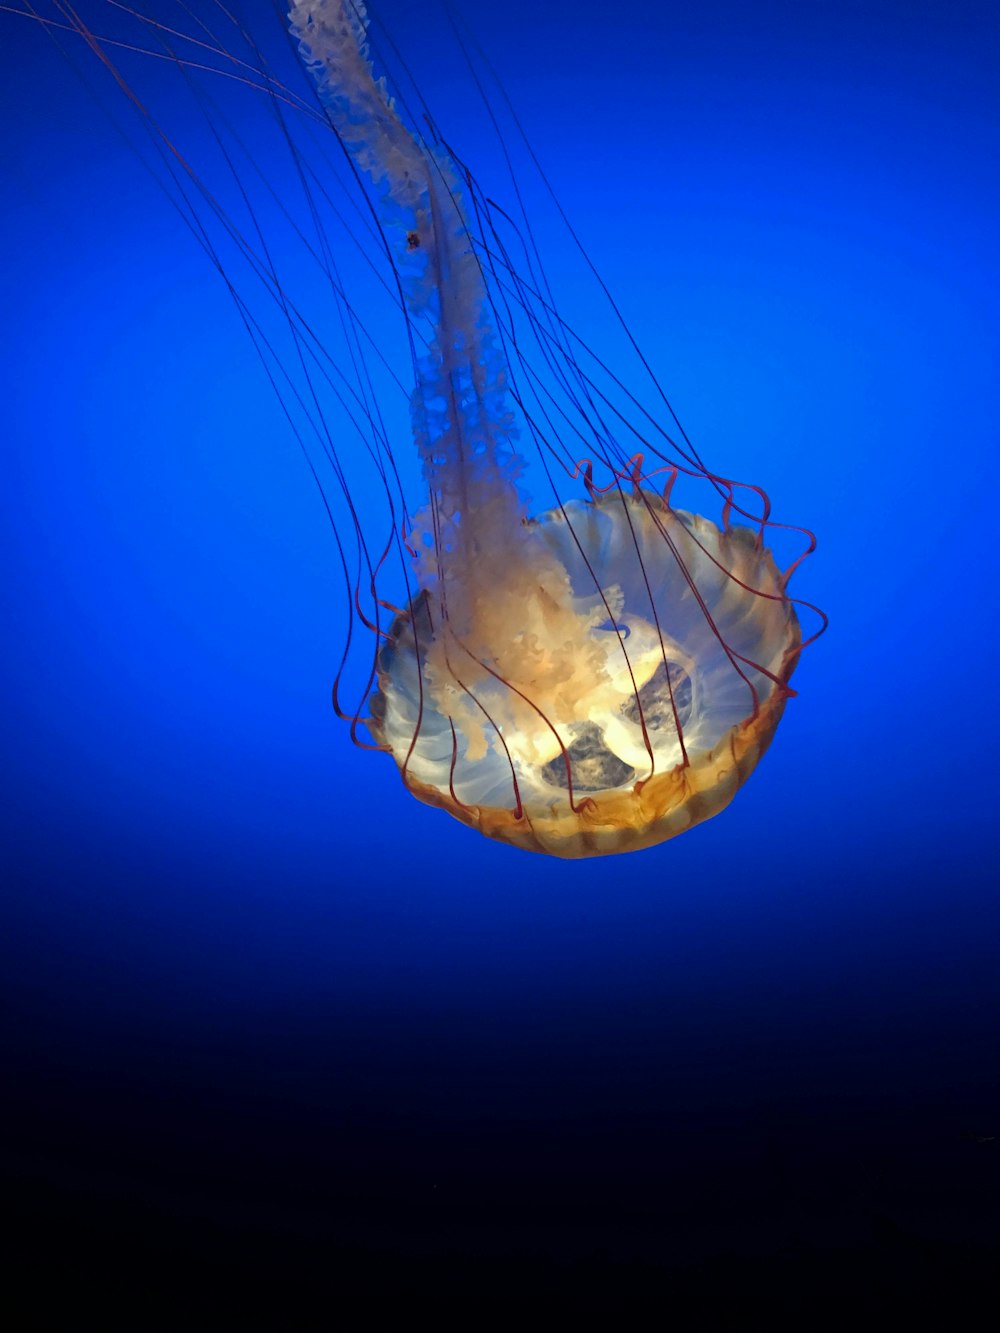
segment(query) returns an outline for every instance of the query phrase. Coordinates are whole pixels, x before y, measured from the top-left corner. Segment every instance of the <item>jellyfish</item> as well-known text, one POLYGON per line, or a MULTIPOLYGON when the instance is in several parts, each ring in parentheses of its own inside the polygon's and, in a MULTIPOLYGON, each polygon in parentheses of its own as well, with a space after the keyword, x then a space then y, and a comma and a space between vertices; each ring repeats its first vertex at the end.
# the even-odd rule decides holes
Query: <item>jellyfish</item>
POLYGON ((393 756, 412 794, 501 842, 566 858, 613 853, 658 844, 721 811, 748 777, 776 732, 802 645, 799 621, 774 558, 751 527, 722 524, 671 505, 669 488, 652 489, 638 464, 610 485, 530 516, 518 488, 514 404, 456 166, 447 151, 408 130, 368 56, 365 10, 351 0, 294 0, 289 20, 338 136, 376 188, 410 317, 430 320, 433 336, 414 364, 413 431, 427 486, 427 501, 412 529, 420 592, 395 618, 379 651, 369 730, 393 756))
MULTIPOLYGON (((252 44, 253 59, 230 57, 232 71, 272 100, 278 118, 305 115, 348 162, 369 236, 384 255, 409 350, 409 421, 422 482, 415 500, 406 493, 366 369, 351 388, 338 365, 325 379, 370 432, 365 442, 385 491, 390 523, 377 540, 364 528, 342 460, 344 446, 326 430, 322 447, 354 532, 334 532, 351 602, 351 620, 332 698, 357 743, 390 754, 410 794, 491 838, 521 849, 572 859, 650 848, 721 812, 755 768, 781 720, 804 639, 789 576, 816 543, 803 528, 805 550, 783 571, 766 543, 774 525, 765 492, 711 472, 682 430, 672 435, 559 314, 529 230, 495 203, 428 114, 419 119, 376 71, 363 0, 291 0, 288 27, 318 100, 314 107, 278 79, 252 44), (370 663, 359 706, 345 701, 343 666, 354 642, 355 618, 371 639, 370 663), (677 500, 682 489, 701 491, 718 511, 717 521, 677 500), (527 492, 529 452, 550 494, 541 504, 527 492)), ((294 330, 297 353, 321 363, 323 354, 264 250, 235 235, 294 330)), ((330 279, 351 328, 352 359, 381 353, 334 277, 330 279)), ((184 67, 225 49, 205 25, 196 61, 175 55, 176 30, 152 25, 171 57, 184 67)), ((148 125, 168 148, 169 170, 186 173, 219 218, 213 196, 139 103, 148 125)), ((108 47, 68 17, 107 64, 108 47)), ((241 313, 256 338, 254 319, 240 296, 241 313)))

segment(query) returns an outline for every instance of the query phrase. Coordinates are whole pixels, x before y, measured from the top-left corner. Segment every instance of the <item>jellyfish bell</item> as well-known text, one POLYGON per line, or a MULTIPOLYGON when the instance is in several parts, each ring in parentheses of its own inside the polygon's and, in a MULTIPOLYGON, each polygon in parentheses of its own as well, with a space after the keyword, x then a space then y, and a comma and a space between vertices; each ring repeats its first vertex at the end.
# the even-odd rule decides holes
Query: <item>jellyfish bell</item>
MULTIPOLYGON (((346 334, 337 354, 319 338, 312 308, 292 296, 256 213, 238 226, 136 97, 131 99, 164 156, 187 208, 191 183, 230 246, 260 282, 291 339, 283 359, 211 243, 209 253, 233 294, 319 487, 333 528, 349 619, 333 700, 357 743, 390 752, 410 793, 494 839, 565 858, 645 849, 722 811, 761 758, 781 717, 803 639, 787 579, 768 548, 776 526, 763 491, 731 482, 707 469, 683 432, 673 437, 556 310, 529 224, 503 212, 421 109, 408 107, 373 66, 366 7, 358 0, 290 0, 288 26, 311 84, 310 97, 280 78, 240 27, 240 54, 231 53, 211 23, 199 23, 193 56, 176 29, 126 9, 163 47, 186 79, 208 64, 258 95, 289 142, 318 241, 296 223, 293 229, 322 269, 321 293, 336 309, 346 334), (380 279, 407 340, 407 366, 390 376, 407 396, 420 482, 416 491, 379 402, 384 346, 344 287, 337 257, 318 220, 335 214, 329 181, 339 151, 367 260, 380 256, 387 271, 380 279), (686 505, 698 489, 720 510, 717 522, 686 505), (358 618, 371 635, 357 676, 358 618), (377 520, 362 507, 373 494, 383 502, 377 520), (307 160, 301 127, 321 155, 307 160), (540 480, 544 501, 528 497, 540 480)), ((60 4, 59 13, 107 63, 109 50, 60 4)))
POLYGON ((721 529, 704 518, 673 508, 656 492, 615 490, 589 500, 575 500, 534 520, 516 538, 541 573, 534 584, 522 569, 473 577, 475 612, 456 629, 442 600, 425 591, 394 623, 379 656, 378 690, 371 700, 371 733, 393 753, 413 794, 494 838, 522 848, 571 858, 649 848, 722 811, 756 766, 781 718, 801 644, 799 624, 771 555, 745 526, 721 529))

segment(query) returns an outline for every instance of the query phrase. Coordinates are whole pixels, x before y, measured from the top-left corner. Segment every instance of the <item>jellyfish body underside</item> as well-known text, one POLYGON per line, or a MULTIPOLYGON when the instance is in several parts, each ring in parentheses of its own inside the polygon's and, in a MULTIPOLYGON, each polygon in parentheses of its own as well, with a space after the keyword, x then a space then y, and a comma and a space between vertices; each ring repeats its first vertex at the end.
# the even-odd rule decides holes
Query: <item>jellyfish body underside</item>
MULTIPOLYGON (((378 690, 371 702, 371 732, 395 756, 410 792, 490 837, 526 849, 575 859, 645 848, 674 837, 722 810, 757 765, 781 717, 802 637, 771 555, 750 529, 734 526, 722 531, 706 519, 672 508, 650 492, 612 492, 591 501, 575 501, 541 516, 528 527, 569 576, 570 586, 585 604, 597 578, 603 591, 586 631, 593 646, 591 688, 574 694, 571 719, 559 694, 568 672, 549 671, 548 683, 511 685, 503 675, 504 647, 526 621, 523 596, 506 607, 507 633, 492 620, 493 662, 453 641, 446 683, 432 667, 436 646, 451 634, 432 595, 425 592, 397 619, 379 658, 378 690)), ((502 573, 493 575, 492 596, 501 606, 506 595, 502 573)))

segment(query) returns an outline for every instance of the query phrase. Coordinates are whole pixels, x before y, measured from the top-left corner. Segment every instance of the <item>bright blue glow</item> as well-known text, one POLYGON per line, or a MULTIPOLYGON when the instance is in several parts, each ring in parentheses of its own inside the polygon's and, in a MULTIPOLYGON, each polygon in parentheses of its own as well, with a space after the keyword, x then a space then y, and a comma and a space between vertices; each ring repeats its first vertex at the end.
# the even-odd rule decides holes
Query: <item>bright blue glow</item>
MULTIPOLYGON (((332 545, 312 484, 218 278, 39 32, 4 15, 2 301, 4 480, 4 823, 10 861, 4 967, 38 1029, 79 1051, 99 1032, 114 1051, 195 1045, 331 1106, 381 1101, 448 1114, 672 1110, 855 1091, 862 1102, 950 1086, 941 1114, 963 1129, 981 1107, 996 1004, 997 647, 992 497, 997 415, 996 101, 981 15, 932 5, 872 15, 867 6, 702 5, 680 16, 635 4, 630 24, 609 24, 599 5, 462 5, 500 71, 566 208, 707 462, 767 487, 778 518, 816 530, 820 549, 796 577, 798 593, 829 611, 831 632, 805 655, 772 750, 727 813, 652 853, 567 865, 499 848, 407 796, 391 759, 355 750, 328 705, 342 622, 332 545), (313 1063, 319 1048, 346 1073, 332 1082, 313 1063)), ((386 1, 381 11, 444 127, 460 126, 463 152, 486 182, 497 151, 463 103, 471 94, 440 17, 386 1)))

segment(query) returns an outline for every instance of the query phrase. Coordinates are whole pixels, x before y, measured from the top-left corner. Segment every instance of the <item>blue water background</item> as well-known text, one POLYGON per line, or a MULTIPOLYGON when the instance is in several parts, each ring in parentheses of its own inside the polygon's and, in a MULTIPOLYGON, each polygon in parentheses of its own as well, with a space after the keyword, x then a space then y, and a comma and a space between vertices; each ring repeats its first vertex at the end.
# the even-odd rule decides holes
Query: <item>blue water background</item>
MULTIPOLYGON (((325 516, 219 278, 39 32, 4 15, 0 239, 3 457, 3 976, 20 1131, 3 1148, 13 1177, 38 1189, 142 1200, 161 1215, 252 1216, 282 1234, 309 1223, 405 1246, 417 1234, 575 1255, 617 1244, 657 1256, 863 1235, 872 1209, 930 1236, 996 1236, 995 1196, 963 1131, 1000 1132, 998 1029, 996 500, 998 319, 996 19, 985 5, 705 4, 681 13, 641 0, 617 23, 595 2, 488 5, 461 6, 499 70, 566 209, 707 461, 768 486, 778 518, 815 529, 820 547, 795 578, 798 592, 830 613, 831 631, 804 656, 773 750, 727 812, 676 841, 639 855, 567 864, 498 847, 408 797, 389 758, 356 750, 328 704, 344 616, 325 516)), ((381 11, 444 126, 459 127, 466 158, 496 160, 441 14, 385 1, 381 11)))

